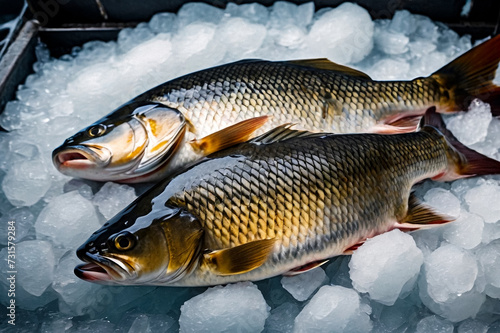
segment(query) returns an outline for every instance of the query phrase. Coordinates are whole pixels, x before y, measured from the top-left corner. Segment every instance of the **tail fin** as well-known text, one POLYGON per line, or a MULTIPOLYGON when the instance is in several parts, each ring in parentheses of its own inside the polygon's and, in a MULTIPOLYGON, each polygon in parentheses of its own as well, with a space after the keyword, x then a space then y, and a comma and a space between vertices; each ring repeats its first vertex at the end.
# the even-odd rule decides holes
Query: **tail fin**
POLYGON ((454 105, 450 105, 453 111, 466 110, 471 101, 476 97, 491 105, 491 111, 494 116, 500 116, 500 87, 492 83, 496 73, 500 59, 500 34, 470 50, 431 75, 435 79, 446 89, 454 105))
POLYGON ((453 170, 450 170, 444 174, 436 176, 432 179, 446 180, 450 180, 467 177, 494 174, 500 174, 500 161, 494 160, 467 147, 457 140, 455 136, 448 130, 441 116, 437 113, 435 107, 431 107, 426 112, 420 123, 420 127, 430 126, 436 129, 442 133, 448 142, 454 149, 450 152, 449 160, 453 161, 453 170))

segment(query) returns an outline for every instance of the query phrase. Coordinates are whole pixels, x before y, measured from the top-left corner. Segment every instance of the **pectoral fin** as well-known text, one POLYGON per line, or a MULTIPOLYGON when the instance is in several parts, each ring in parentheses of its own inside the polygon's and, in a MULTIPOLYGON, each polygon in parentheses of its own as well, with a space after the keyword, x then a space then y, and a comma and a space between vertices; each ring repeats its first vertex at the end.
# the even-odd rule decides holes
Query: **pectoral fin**
POLYGON ((226 249, 213 251, 209 253, 204 254, 205 261, 212 270, 218 275, 234 275, 248 272, 261 266, 266 260, 272 251, 276 240, 274 239, 267 239, 254 241, 235 247, 226 249))
POLYGON ((406 217, 400 222, 396 223, 394 227, 402 230, 403 231, 410 231, 420 229, 429 228, 443 224, 447 223, 452 222, 455 218, 434 212, 433 209, 421 203, 412 193, 409 198, 408 209, 406 217))
POLYGON ((242 121, 231 126, 225 128, 200 139, 191 141, 190 144, 196 152, 201 152, 205 155, 208 155, 212 153, 246 141, 250 138, 252 134, 266 123, 270 116, 261 116, 242 121))

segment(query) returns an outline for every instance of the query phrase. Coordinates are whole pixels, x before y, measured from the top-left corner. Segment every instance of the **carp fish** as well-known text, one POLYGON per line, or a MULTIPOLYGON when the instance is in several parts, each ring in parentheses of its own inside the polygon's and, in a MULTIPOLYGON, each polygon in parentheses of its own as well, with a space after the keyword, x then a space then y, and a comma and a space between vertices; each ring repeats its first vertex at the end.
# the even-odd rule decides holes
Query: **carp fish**
POLYGON ((196 72, 162 84, 138 96, 101 119, 69 138, 53 152, 53 163, 60 172, 70 176, 100 181, 145 182, 161 179, 179 167, 221 149, 247 140, 285 123, 295 123, 298 129, 321 132, 346 133, 363 132, 386 133, 410 132, 415 129, 420 117, 428 107, 435 105, 441 114, 466 110, 469 103, 476 97, 491 104, 493 115, 500 115, 500 88, 492 83, 500 58, 500 35, 476 47, 429 76, 408 81, 375 81, 360 71, 322 59, 283 61, 245 60, 196 72))
POLYGON ((419 132, 390 135, 370 134, 328 134, 294 130, 285 124, 252 140, 215 153, 195 163, 172 178, 157 184, 95 232, 76 252, 84 263, 75 268, 75 274, 84 280, 105 284, 187 286, 207 286, 247 280, 255 281, 283 274, 289 275, 298 274, 318 266, 334 256, 349 254, 368 238, 395 228, 409 231, 441 224, 452 220, 419 202, 411 191, 413 185, 426 178, 449 180, 476 175, 500 173, 500 163, 461 145, 446 128, 433 107, 425 114, 419 132))

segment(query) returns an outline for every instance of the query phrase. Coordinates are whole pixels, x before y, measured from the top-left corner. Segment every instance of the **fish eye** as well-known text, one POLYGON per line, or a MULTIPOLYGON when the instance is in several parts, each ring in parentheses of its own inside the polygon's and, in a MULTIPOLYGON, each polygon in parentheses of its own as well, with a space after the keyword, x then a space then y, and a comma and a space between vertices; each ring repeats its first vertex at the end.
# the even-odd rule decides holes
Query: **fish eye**
POLYGON ((88 131, 89 136, 92 137, 97 137, 103 135, 106 131, 106 126, 101 124, 97 124, 99 125, 92 126, 88 131))
POLYGON ((118 235, 114 238, 114 245, 117 250, 124 251, 129 250, 133 248, 135 244, 135 238, 132 234, 128 232, 125 232, 118 235))

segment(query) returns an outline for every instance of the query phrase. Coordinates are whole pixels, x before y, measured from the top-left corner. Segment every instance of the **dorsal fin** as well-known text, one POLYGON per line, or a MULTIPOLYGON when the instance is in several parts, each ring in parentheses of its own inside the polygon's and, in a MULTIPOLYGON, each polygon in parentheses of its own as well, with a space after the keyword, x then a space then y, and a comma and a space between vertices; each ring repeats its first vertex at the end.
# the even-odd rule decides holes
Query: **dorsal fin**
POLYGON ((292 138, 301 137, 305 137, 324 136, 326 133, 315 133, 307 131, 301 130, 295 130, 290 128, 295 125, 290 123, 281 125, 253 139, 249 141, 249 143, 258 144, 268 144, 272 143, 285 141, 292 138))
POLYGON ((366 79, 371 80, 371 79, 367 74, 352 68, 335 63, 331 61, 326 58, 319 58, 315 59, 297 60, 287 61, 289 63, 301 66, 314 68, 328 70, 337 72, 348 75, 362 78, 366 79))

